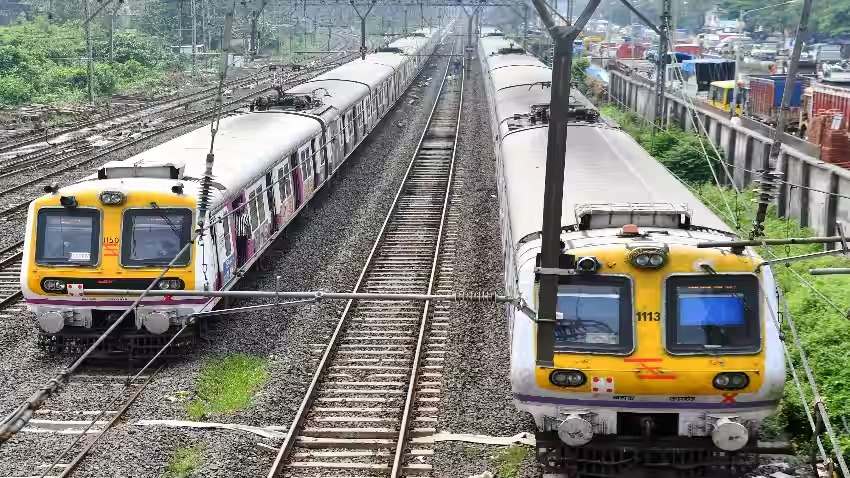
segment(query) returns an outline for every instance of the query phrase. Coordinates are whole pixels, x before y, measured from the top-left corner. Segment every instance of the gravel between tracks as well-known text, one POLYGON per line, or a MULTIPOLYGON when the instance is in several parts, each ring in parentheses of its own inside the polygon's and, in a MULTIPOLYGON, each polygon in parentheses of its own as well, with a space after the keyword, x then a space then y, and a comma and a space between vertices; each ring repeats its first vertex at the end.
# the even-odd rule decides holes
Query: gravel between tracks
MULTIPOLYGON (((249 409, 231 415, 206 417, 209 421, 288 427, 318 362, 320 350, 310 344, 325 344, 345 303, 328 301, 317 305, 244 314, 212 323, 209 343, 198 347, 191 356, 166 368, 156 377, 127 415, 127 421, 109 432, 86 460, 75 476, 160 476, 176 447, 201 443, 204 447, 198 477, 262 476, 267 472, 276 452, 257 446, 258 441, 275 447, 280 443, 244 433, 209 431, 204 432, 134 426, 137 419, 186 419, 186 400, 177 392, 194 390, 194 382, 204 361, 222 354, 240 352, 268 357, 270 378, 249 409)), ((433 103, 439 83, 427 79, 441 75, 447 60, 441 57, 432 60, 396 107, 327 186, 298 217, 264 260, 243 281, 240 287, 274 289, 276 275, 281 276, 282 290, 351 290, 413 154, 430 108, 421 105, 433 103)), ((24 331, 13 319, 0 320, 0 375, 4 392, 0 399, 0 409, 4 415, 61 366, 38 350, 31 330, 24 331)), ((0 475, 31 474, 39 464, 50 461, 68 440, 42 439, 43 435, 21 434, 0 449, 0 475)), ((45 407, 54 410, 99 409, 109 396, 102 387, 81 386, 71 387, 45 407)), ((251 305, 250 300, 236 305, 251 305)))
MULTIPOLYGON (((520 412, 513 406, 509 376, 510 351, 508 326, 500 305, 459 304, 453 312, 453 325, 449 329, 438 431, 503 436, 510 436, 523 431, 533 432, 534 424, 529 415, 520 412)), ((495 163, 487 103, 478 60, 473 58, 464 95, 464 120, 461 125, 455 187, 462 187, 464 192, 461 203, 451 205, 459 211, 459 234, 464 240, 459 242, 455 267, 455 289, 462 290, 503 291, 503 262, 495 172, 495 163)), ((452 442, 437 443, 433 463, 435 477, 467 477, 487 470, 496 473, 493 457, 501 448, 452 442)), ((527 459, 523 462, 520 476, 535 476, 536 470, 532 460, 527 459)))

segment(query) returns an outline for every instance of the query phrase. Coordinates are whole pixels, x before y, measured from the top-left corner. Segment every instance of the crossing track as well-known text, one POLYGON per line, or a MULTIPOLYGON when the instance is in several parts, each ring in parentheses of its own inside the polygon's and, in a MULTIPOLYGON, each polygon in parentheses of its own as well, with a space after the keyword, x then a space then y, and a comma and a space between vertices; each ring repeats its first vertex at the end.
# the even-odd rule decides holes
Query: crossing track
POLYGON ((18 301, 21 295, 20 286, 20 275, 23 241, 20 241, 7 247, 0 249, 0 310, 18 301))
MULTIPOLYGON (((268 476, 272 478, 322 476, 348 473, 359 476, 427 476, 431 474, 430 435, 435 434, 443 357, 448 324, 446 309, 426 302, 361 300, 349 302, 342 314, 268 476)), ((387 293, 426 293, 451 291, 451 261, 446 261, 446 252, 453 254, 456 237, 450 229, 455 224, 447 215, 451 195, 457 137, 462 107, 463 76, 449 76, 451 61, 448 61, 437 99, 407 172, 354 289, 358 292, 387 293)))
MULTIPOLYGON (((31 130, 4 138, 0 145, 0 153, 4 153, 45 142, 44 146, 27 152, 19 157, 21 161, 31 162, 55 147, 48 143, 62 136, 100 125, 105 125, 110 129, 117 129, 128 125, 164 111, 178 109, 195 102, 215 99, 218 84, 189 93, 172 97, 159 98, 137 107, 79 122, 50 131, 34 134, 31 130)), ((256 73, 246 76, 229 80, 225 84, 226 89, 236 89, 269 81, 269 71, 262 72, 262 67, 256 73)), ((335 53, 324 58, 319 62, 330 62, 331 60, 348 61, 358 55, 341 55, 335 53)))

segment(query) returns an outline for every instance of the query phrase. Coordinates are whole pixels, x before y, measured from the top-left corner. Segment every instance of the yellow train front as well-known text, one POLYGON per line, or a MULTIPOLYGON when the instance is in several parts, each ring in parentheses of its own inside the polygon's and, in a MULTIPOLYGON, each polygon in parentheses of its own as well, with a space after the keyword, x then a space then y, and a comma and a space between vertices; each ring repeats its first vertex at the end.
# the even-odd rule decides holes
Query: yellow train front
MULTIPOLYGON (((189 186, 192 191, 184 191, 178 181, 149 178, 87 180, 61 189, 54 189, 31 203, 28 217, 21 282, 24 297, 39 326, 42 338, 53 347, 60 348, 72 339, 80 346, 89 344, 130 306, 134 297, 105 297, 87 296, 82 293, 88 289, 146 289, 190 240, 195 219, 196 185, 189 186)), ((141 340, 165 332, 208 302, 205 298, 168 297, 145 298, 140 308, 123 322, 119 335, 125 340, 136 338, 141 340)), ((189 246, 154 287, 167 290, 194 289, 196 284, 197 262, 202 262, 195 247, 189 246)))
MULTIPOLYGON (((652 465, 653 457, 669 465, 674 455, 682 466, 709 465, 715 453, 754 450, 761 422, 775 410, 784 385, 784 364, 777 330, 769 312, 777 307, 775 295, 762 292, 775 290, 769 269, 760 266, 760 258, 747 252, 718 248, 698 249, 695 243, 729 238, 715 231, 657 227, 647 223, 642 227, 627 224, 619 228, 590 229, 564 233, 563 273, 559 282, 557 318, 553 328, 533 321, 531 315, 518 310, 512 317, 512 385, 517 406, 533 415, 538 427, 538 447, 551 453, 554 461, 612 466, 639 463, 652 465), (543 343, 539 334, 554 334, 551 362, 540 359, 536 344, 543 343)), ((519 285, 523 297, 536 298, 539 278, 536 244, 520 246, 519 285)))

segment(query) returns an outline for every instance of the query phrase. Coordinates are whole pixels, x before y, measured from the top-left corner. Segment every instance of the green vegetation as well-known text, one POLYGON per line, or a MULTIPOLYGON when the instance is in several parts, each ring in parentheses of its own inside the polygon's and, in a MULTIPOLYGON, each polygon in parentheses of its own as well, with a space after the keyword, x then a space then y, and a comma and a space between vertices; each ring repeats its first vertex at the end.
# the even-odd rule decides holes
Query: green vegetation
POLYGON ((164 474, 164 478, 187 478, 191 477, 200 465, 201 461, 201 457, 204 447, 201 445, 194 445, 196 446, 178 448, 174 453, 170 459, 164 474))
POLYGON ((583 56, 575 59, 572 64, 571 77, 571 83, 581 85, 585 85, 587 76, 586 70, 590 65, 590 60, 586 57, 583 56))
MULTIPOLYGON (((850 276, 810 276, 807 270, 814 267, 850 267, 850 259, 839 256, 830 256, 772 268, 774 274, 787 302, 818 384, 840 438, 845 455, 850 451, 850 436, 843 420, 850 422, 850 368, 846 366, 850 351, 850 323, 846 315, 850 305, 850 276), (801 278, 811 284, 819 292, 815 292, 801 283, 801 278), (823 294, 835 307, 818 295, 823 294)), ((738 194, 729 189, 717 187, 704 173, 693 175, 682 174, 683 165, 693 164, 698 167, 697 162, 691 155, 698 155, 705 165, 701 149, 685 148, 697 138, 693 134, 679 131, 667 132, 656 132, 656 146, 647 143, 651 126, 643 124, 633 115, 610 106, 602 107, 603 114, 622 122, 624 128, 671 170, 688 182, 702 200, 731 226, 740 225, 740 233, 746 237, 755 214, 754 191, 749 191, 738 194), (720 209, 724 201, 735 205, 733 218, 729 218, 726 208, 720 209), (679 150, 681 155, 664 154, 668 151, 679 150)), ((789 378, 778 413, 768 423, 768 435, 777 435, 782 428, 789 433, 800 453, 809 453, 811 445, 811 432, 797 388, 789 378)), ((770 207, 765 225, 765 238, 806 237, 813 235, 813 231, 799 226, 795 219, 778 218, 775 207, 770 207)), ((763 258, 783 257, 818 252, 822 246, 811 245, 776 246, 769 249, 758 248, 763 258)), ((795 364, 799 364, 799 350, 793 349, 793 340, 788 339, 795 364)), ((806 389, 806 402, 812 404, 811 391, 806 389)), ((785 330, 785 335, 791 337, 791 330, 785 330)))
MULTIPOLYGON (((0 27, 0 104, 12 105, 30 102, 48 103, 80 101, 86 98, 87 84, 87 55, 84 32, 78 21, 55 25, 42 16, 33 21, 0 27)), ((168 72, 177 67, 177 59, 154 37, 132 31, 119 31, 114 34, 112 62, 109 56, 109 43, 107 34, 99 28, 93 28, 94 83, 96 96, 107 96, 117 92, 151 92, 168 79, 168 72)))
POLYGON ((499 478, 519 478, 522 462, 531 457, 531 448, 526 446, 518 445, 513 445, 507 448, 500 449, 494 457, 494 463, 497 468, 496 476, 499 478))
POLYGON ((718 168, 718 156, 711 147, 708 139, 676 128, 660 130, 654 128, 644 120, 633 113, 624 111, 616 107, 608 105, 601 108, 602 115, 614 120, 627 132, 637 140, 639 144, 663 164, 680 179, 691 184, 699 184, 713 180, 711 168, 705 158, 706 152, 711 159, 714 167, 718 168))
POLYGON ((204 366, 199 377, 197 388, 197 398, 190 403, 187 410, 191 419, 198 420, 213 414, 224 414, 244 409, 249 406, 252 396, 268 378, 267 365, 267 360, 263 358, 241 354, 234 354, 208 361, 204 366))

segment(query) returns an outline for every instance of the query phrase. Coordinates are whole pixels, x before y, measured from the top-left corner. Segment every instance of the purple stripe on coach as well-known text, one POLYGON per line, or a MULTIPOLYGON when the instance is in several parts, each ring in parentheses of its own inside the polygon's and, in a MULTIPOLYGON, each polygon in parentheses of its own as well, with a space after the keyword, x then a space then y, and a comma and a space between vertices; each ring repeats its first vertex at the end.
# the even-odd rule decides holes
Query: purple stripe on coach
POLYGON ((683 402, 649 402, 609 400, 572 399, 549 397, 545 397, 517 394, 513 394, 515 399, 526 402, 550 404, 563 405, 570 405, 641 409, 656 408, 713 409, 729 409, 750 408, 773 407, 777 405, 778 401, 773 400, 746 402, 725 403, 683 402))

